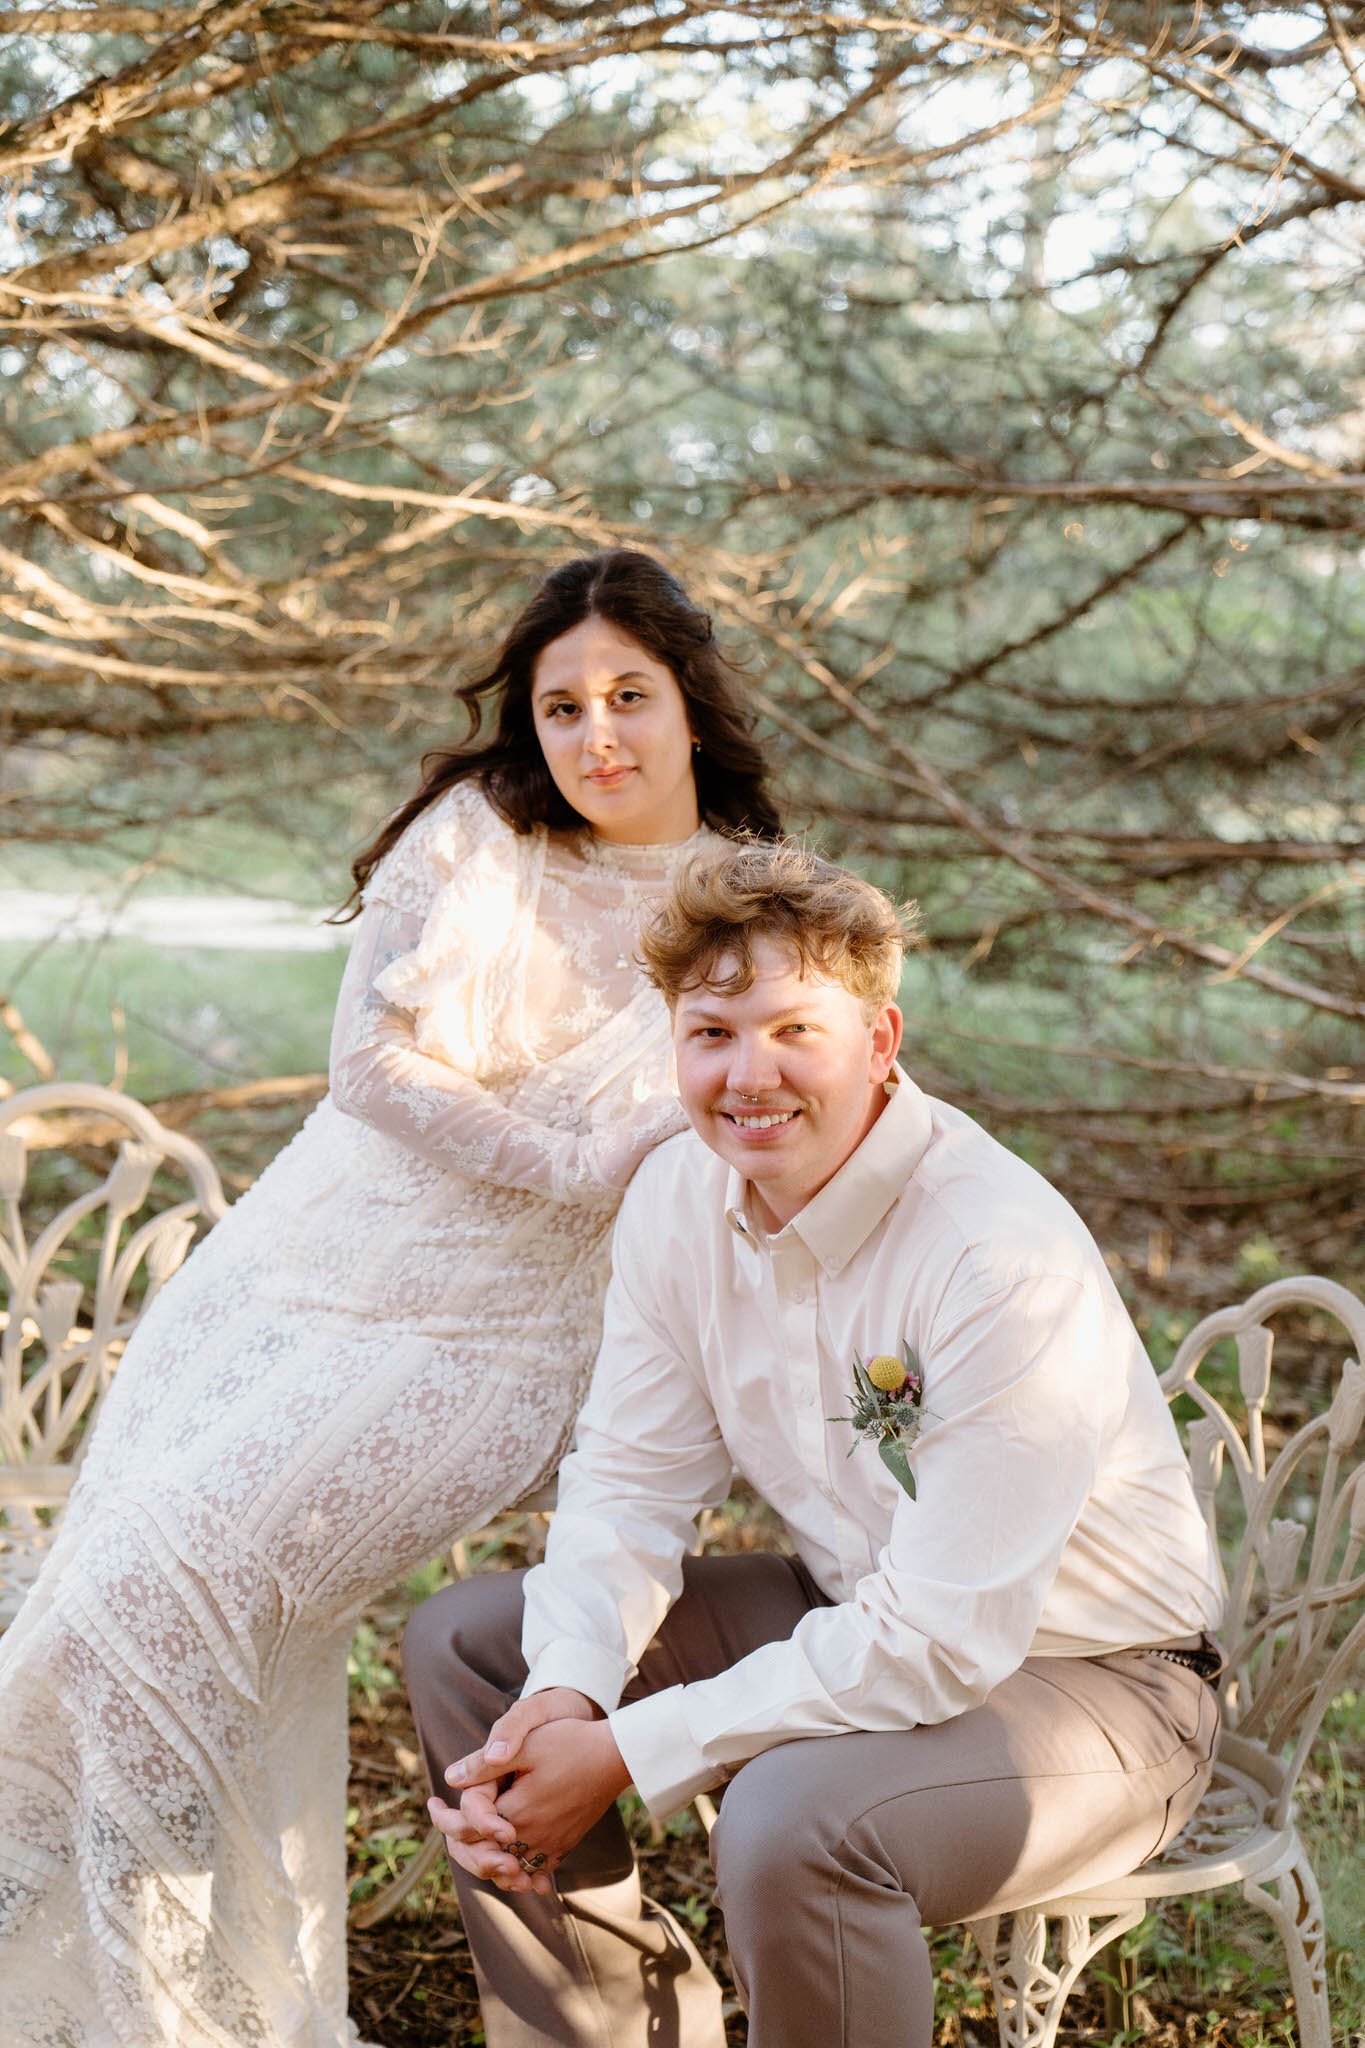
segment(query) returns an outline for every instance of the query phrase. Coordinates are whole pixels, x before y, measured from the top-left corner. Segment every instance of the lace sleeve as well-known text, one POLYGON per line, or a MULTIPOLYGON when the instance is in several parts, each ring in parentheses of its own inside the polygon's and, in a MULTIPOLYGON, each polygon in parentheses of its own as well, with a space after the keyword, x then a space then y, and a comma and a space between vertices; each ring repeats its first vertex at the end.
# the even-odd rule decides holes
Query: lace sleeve
POLYGON ((380 897, 392 907, 425 916, 437 894, 449 884, 460 867, 488 845, 509 841, 510 832, 488 803, 476 778, 471 778, 452 787, 418 814, 372 871, 365 885, 364 900, 367 905, 380 897))
POLYGON ((606 1136, 579 1137, 508 1109, 471 1075, 417 1049, 411 1015, 382 996, 375 985, 389 966, 415 952, 422 935, 422 916, 377 899, 363 909, 339 998, 330 1056, 330 1085, 334 1103, 344 1112, 383 1131, 440 1167, 562 1201, 597 1207, 613 1207, 640 1158, 659 1138, 658 1111, 606 1136))

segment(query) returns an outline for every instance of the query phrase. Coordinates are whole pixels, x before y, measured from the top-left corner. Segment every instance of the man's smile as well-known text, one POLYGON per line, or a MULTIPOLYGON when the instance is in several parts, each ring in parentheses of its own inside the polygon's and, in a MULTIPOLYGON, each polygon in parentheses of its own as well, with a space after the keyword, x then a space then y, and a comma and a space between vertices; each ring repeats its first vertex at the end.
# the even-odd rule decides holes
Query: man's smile
POLYGON ((765 1132, 786 1127, 802 1113, 798 1108, 757 1112, 739 1112, 723 1110, 719 1112, 733 1128, 748 1133, 765 1132))

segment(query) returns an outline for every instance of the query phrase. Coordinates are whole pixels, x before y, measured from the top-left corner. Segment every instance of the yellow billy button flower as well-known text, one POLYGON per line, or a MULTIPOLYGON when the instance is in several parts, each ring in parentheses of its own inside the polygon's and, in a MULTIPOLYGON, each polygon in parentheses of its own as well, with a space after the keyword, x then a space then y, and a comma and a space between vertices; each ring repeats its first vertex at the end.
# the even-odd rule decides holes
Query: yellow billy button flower
POLYGON ((898 1359, 888 1353, 873 1358, 866 1367, 867 1377, 878 1391, 885 1393, 895 1393, 903 1386, 907 1378, 906 1369, 898 1359))

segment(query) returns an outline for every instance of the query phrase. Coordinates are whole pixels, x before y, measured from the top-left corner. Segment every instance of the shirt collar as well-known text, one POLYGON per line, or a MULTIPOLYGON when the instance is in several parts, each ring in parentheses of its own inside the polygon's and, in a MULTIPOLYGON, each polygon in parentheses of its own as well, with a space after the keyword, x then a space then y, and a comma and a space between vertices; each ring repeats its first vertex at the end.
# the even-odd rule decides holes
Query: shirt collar
POLYGON ((932 1120, 927 1098, 898 1065, 887 1080, 887 1104, 864 1140, 840 1169, 782 1231, 769 1238, 752 1218, 749 1182, 735 1169, 729 1170, 725 1194, 725 1220, 739 1238, 756 1250, 778 1242, 789 1231, 800 1238, 827 1273, 837 1274, 858 1251, 905 1188, 930 1140, 932 1120))

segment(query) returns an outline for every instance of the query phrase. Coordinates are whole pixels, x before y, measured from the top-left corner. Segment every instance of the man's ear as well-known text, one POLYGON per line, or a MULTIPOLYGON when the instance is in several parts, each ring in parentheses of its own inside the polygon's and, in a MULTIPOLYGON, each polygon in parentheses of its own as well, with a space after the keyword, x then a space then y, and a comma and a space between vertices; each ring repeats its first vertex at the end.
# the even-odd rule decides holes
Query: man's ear
POLYGON ((870 1081, 881 1083, 887 1079, 901 1045, 903 1033, 903 1015, 896 1004, 888 1003, 881 1008, 872 1025, 870 1081))

